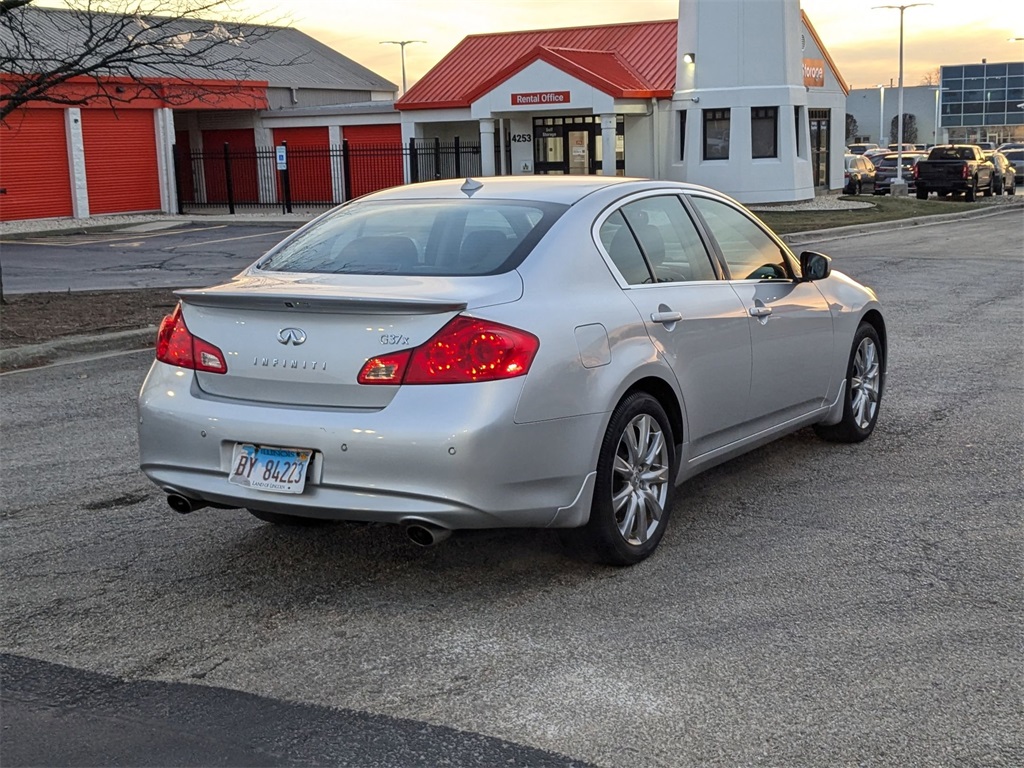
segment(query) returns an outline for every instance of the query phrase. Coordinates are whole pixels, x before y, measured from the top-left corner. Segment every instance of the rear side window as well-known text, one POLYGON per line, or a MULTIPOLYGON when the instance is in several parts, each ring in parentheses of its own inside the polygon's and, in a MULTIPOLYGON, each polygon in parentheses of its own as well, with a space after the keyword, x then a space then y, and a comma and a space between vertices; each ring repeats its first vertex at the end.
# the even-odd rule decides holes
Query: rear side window
POLYGON ((365 201, 343 206, 260 261, 257 268, 266 271, 330 274, 373 274, 467 276, 498 273, 513 269, 519 265, 567 206, 538 202, 468 200, 365 201))
POLYGON ((694 224, 678 196, 666 195, 641 198, 624 205, 604 222, 600 231, 601 240, 614 263, 628 283, 656 282, 661 283, 717 279, 711 260, 694 224))

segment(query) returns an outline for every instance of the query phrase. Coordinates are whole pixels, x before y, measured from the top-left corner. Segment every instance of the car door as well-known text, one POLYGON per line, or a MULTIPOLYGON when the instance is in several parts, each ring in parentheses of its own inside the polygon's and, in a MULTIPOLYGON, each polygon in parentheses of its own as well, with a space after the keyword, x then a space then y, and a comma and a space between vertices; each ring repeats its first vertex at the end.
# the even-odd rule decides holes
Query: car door
POLYGON ((723 279, 678 194, 659 194, 630 199, 599 220, 598 237, 617 272, 623 289, 642 317, 652 342, 673 370, 682 393, 691 457, 730 443, 744 420, 750 388, 751 362, 750 334, 744 309, 735 292, 723 279))
POLYGON ((739 297, 748 319, 752 340, 752 381, 747 414, 748 428, 752 433, 794 419, 822 406, 829 387, 832 371, 834 337, 832 316, 827 302, 814 283, 797 281, 799 266, 788 250, 747 213, 724 201, 693 193, 689 198, 714 240, 726 271, 729 284, 739 297))

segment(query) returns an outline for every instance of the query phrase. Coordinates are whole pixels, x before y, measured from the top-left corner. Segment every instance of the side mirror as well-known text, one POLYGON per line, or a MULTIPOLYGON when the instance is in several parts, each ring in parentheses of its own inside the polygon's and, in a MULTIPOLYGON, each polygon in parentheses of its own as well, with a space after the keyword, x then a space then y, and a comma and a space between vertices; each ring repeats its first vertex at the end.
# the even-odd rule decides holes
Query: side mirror
POLYGON ((820 253, 809 251, 805 251, 800 254, 800 263, 803 280, 808 281, 818 280, 826 278, 831 274, 831 259, 827 256, 820 253))

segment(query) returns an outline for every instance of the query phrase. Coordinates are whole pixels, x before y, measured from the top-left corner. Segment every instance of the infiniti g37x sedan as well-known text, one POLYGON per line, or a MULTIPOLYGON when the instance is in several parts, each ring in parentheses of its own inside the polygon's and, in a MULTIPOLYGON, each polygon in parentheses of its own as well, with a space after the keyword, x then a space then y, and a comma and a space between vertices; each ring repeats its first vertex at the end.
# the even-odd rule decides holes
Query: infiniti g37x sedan
POLYGON ((557 529, 571 552, 611 564, 635 564, 655 550, 669 522, 676 485, 709 467, 809 424, 826 440, 853 442, 867 438, 876 425, 885 377, 886 329, 876 295, 811 251, 797 256, 740 204, 712 190, 692 185, 610 177, 506 177, 409 185, 373 194, 332 210, 299 230, 231 281, 205 290, 181 290, 179 306, 160 326, 155 360, 139 395, 141 467, 181 513, 205 506, 246 509, 261 520, 284 525, 341 519, 399 524, 420 545, 435 543, 459 528, 546 527, 557 529))

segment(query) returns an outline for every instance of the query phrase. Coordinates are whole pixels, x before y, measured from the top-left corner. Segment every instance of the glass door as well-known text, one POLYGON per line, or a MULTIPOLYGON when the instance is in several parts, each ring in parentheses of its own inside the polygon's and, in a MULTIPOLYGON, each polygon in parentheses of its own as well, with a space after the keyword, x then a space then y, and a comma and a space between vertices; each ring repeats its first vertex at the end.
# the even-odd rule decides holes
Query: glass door
POLYGON ((566 140, 568 160, 568 174, 573 175, 590 175, 592 171, 590 166, 592 134, 592 126, 588 126, 591 130, 567 130, 566 135, 566 140))
POLYGON ((829 162, 830 122, 829 116, 830 110, 813 109, 808 111, 810 133, 813 186, 827 186, 829 182, 828 166, 829 162))

